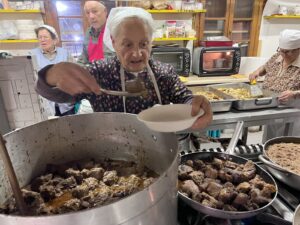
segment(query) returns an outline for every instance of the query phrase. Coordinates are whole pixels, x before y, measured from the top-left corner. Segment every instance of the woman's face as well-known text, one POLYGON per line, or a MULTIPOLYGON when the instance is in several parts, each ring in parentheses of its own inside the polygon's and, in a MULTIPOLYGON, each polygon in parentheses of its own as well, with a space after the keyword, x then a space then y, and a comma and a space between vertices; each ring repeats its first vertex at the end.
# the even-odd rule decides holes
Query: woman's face
POLYGON ((285 61, 292 62, 299 56, 300 50, 300 49, 296 49, 290 50, 281 49, 279 48, 278 50, 285 61))
POLYGON ((42 29, 38 31, 38 38, 40 46, 40 48, 44 51, 48 51, 53 50, 53 49, 56 44, 56 39, 52 39, 50 32, 46 29, 42 29))
POLYGON ((151 40, 147 25, 142 21, 136 18, 130 18, 120 24, 119 29, 114 38, 112 37, 113 46, 116 52, 117 56, 125 70, 129 72, 139 72, 143 70, 147 65, 150 56, 151 48, 151 40))

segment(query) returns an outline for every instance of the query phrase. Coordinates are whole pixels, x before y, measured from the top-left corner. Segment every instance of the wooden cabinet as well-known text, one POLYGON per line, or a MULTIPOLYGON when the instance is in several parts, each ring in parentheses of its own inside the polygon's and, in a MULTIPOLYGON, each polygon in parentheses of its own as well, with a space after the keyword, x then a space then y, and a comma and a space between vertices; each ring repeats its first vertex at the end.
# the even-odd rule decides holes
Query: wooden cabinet
POLYGON ((242 55, 255 56, 257 50, 259 31, 262 13, 264 2, 264 0, 203 0, 203 2, 207 11, 205 15, 204 22, 203 30, 201 33, 201 38, 204 38, 214 36, 225 36, 237 43, 242 47, 242 55))

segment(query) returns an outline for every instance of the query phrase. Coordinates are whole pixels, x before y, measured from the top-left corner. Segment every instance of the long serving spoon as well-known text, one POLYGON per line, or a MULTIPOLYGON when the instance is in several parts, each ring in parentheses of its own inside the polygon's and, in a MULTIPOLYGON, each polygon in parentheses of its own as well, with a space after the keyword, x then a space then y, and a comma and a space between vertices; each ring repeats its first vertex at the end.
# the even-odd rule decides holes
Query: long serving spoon
POLYGON ((100 91, 105 94, 119 96, 135 97, 140 96, 147 96, 148 93, 144 82, 138 77, 136 78, 125 82, 125 90, 128 90, 126 91, 121 91, 109 90, 100 88, 100 91))
POLYGON ((5 170, 7 175, 13 192, 16 202, 16 204, 19 210, 21 215, 27 215, 28 211, 28 209, 24 201, 20 187, 11 161, 6 147, 5 145, 6 141, 3 138, 2 134, 0 132, 0 155, 3 161, 5 170))

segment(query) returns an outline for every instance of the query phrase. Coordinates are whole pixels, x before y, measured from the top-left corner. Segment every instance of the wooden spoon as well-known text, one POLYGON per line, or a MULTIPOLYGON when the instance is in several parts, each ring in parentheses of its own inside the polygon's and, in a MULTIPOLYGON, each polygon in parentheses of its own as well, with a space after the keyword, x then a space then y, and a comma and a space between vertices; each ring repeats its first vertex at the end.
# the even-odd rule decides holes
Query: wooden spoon
POLYGON ((21 215, 27 215, 28 209, 24 201, 19 184, 13 167, 7 149, 5 145, 6 141, 3 138, 2 134, 0 132, 0 155, 3 161, 5 170, 7 175, 13 192, 16 202, 17 207, 19 210, 21 215))

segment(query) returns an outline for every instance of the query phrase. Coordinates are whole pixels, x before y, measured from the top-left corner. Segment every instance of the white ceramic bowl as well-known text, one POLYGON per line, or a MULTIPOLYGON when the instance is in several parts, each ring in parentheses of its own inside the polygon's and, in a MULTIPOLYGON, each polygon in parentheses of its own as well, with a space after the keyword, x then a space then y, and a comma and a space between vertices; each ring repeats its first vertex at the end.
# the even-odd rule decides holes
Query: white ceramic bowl
POLYGON ((300 225, 300 206, 299 204, 294 213, 293 221, 293 225, 300 225))
POLYGON ((190 128, 199 116, 202 116, 205 112, 201 109, 197 116, 192 117, 191 112, 192 106, 189 104, 171 104, 169 105, 162 105, 153 107, 143 111, 138 114, 137 118, 141 121, 145 123, 149 128, 155 131, 164 132, 176 132, 190 128))

